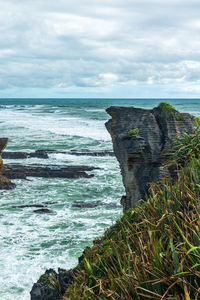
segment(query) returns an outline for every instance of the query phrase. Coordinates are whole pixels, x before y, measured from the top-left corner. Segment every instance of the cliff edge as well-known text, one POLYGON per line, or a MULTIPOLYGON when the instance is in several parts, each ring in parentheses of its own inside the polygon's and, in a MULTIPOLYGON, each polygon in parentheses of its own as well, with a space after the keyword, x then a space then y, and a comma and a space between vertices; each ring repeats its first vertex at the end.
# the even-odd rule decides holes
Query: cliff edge
POLYGON ((126 193, 126 196, 122 196, 122 203, 124 211, 136 207, 137 202, 145 199, 145 195, 148 194, 149 183, 154 182, 164 176, 167 176, 168 171, 162 167, 162 164, 165 159, 165 154, 168 149, 171 142, 174 137, 179 137, 186 133, 191 133, 196 119, 191 115, 187 113, 180 113, 167 103, 160 103, 158 107, 150 110, 132 107, 124 107, 112 106, 105 111, 112 117, 105 125, 112 138, 114 152, 119 162, 121 170, 122 178, 126 193))

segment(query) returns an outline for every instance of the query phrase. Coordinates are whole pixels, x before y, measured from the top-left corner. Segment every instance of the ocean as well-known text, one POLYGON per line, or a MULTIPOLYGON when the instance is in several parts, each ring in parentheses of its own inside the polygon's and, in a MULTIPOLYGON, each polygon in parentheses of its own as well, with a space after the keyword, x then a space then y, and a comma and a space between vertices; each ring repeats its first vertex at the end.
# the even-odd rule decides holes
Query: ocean
MULTIPOLYGON (((59 268, 69 269, 75 266, 85 247, 91 246, 94 239, 101 236, 105 230, 117 220, 122 214, 122 208, 120 204, 120 199, 124 192, 120 170, 116 158, 111 156, 98 157, 84 156, 76 156, 63 153, 50 153, 48 159, 31 158, 18 160, 4 160, 5 164, 14 163, 47 165, 81 165, 94 166, 100 168, 90 172, 96 176, 89 178, 70 179, 62 178, 27 178, 30 180, 13 180, 17 186, 15 190, 0 191, 0 300, 30 300, 30 291, 34 282, 49 268, 59 268), (37 214, 33 212, 34 208, 13 208, 14 205, 43 204, 49 201, 48 208, 52 210, 53 214, 37 214), (78 201, 84 203, 92 203, 97 206, 93 208, 79 208, 72 205, 78 201)), ((158 99, 0 99, 0 119, 1 137, 9 137, 9 142, 6 150, 32 152, 39 149, 66 150, 112 150, 111 139, 105 128, 104 123, 110 118, 104 110, 108 107, 113 105, 151 108, 157 105, 162 101, 166 101, 182 112, 188 112, 200 118, 200 99, 178 99, 174 100, 158 99)))

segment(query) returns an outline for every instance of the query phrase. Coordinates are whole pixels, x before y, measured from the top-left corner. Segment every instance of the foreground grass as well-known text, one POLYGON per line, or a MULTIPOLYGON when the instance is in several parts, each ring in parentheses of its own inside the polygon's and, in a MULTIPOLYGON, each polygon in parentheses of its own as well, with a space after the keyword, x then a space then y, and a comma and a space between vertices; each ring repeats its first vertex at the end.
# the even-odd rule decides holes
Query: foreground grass
POLYGON ((173 182, 170 178, 164 179, 159 183, 150 185, 151 195, 146 202, 135 209, 127 211, 121 219, 115 225, 105 232, 104 238, 97 240, 92 248, 87 250, 84 260, 79 266, 75 281, 66 291, 63 299, 171 299, 200 299, 200 173, 200 129, 198 125, 192 136, 185 135, 182 139, 177 139, 172 149, 171 162, 177 168, 177 177, 173 182))

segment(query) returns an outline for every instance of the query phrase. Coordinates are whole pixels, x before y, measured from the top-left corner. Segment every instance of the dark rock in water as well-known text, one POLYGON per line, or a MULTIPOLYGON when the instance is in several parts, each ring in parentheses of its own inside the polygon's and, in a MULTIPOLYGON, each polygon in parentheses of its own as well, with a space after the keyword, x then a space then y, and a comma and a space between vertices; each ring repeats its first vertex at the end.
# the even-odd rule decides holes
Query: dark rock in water
POLYGON ((28 208, 32 207, 41 208, 46 207, 44 205, 40 204, 32 204, 28 205, 20 205, 10 206, 13 208, 28 208))
POLYGON ((40 214, 49 213, 53 213, 53 211, 46 208, 43 208, 35 210, 32 212, 40 214))
POLYGON ((52 269, 47 270, 44 275, 41 276, 37 283, 34 284, 32 289, 30 293, 31 295, 31 300, 60 300, 63 295, 66 289, 74 280, 75 273, 72 271, 67 271, 59 268, 57 273, 52 269))
POLYGON ((7 151, 3 153, 2 156, 3 159, 25 159, 34 157, 39 158, 46 159, 48 158, 48 154, 45 152, 41 152, 41 153, 36 151, 34 152, 29 153, 25 152, 17 151, 13 152, 9 151, 7 151))
POLYGON ((77 150, 64 151, 43 149, 45 150, 40 149, 42 150, 36 150, 35 152, 31 152, 11 151, 7 151, 2 154, 2 158, 5 159, 23 159, 34 158, 47 159, 49 158, 48 153, 57 153, 74 155, 79 156, 101 156, 99 157, 106 156, 114 156, 114 152, 109 150, 89 150, 85 149, 77 150))
POLYGON ((114 156, 114 152, 113 151, 105 150, 98 151, 92 150, 82 150, 78 151, 76 150, 72 150, 67 153, 67 154, 79 156, 101 156, 99 157, 108 156, 114 156))
POLYGON ((42 152, 36 151, 32 153, 28 153, 28 157, 33 158, 33 157, 38 158, 45 159, 49 158, 47 153, 46 152, 42 152))
POLYGON ((170 111, 169 112, 163 110, 161 106, 150 110, 131 107, 120 107, 114 106, 107 109, 107 113, 113 118, 106 123, 106 127, 112 138, 113 146, 115 154, 119 162, 126 193, 126 196, 122 198, 122 202, 124 210, 125 211, 130 208, 134 208, 139 200, 144 199, 146 194, 148 194, 149 182, 156 181, 160 178, 169 174, 169 170, 163 168, 162 163, 166 158, 165 154, 168 149, 173 137, 181 136, 186 132, 191 133, 192 129, 195 124, 193 116, 185 113, 182 114, 175 110, 170 111))
POLYGON ((0 154, 2 154, 8 143, 8 138, 0 138, 0 154))
POLYGON ((3 153, 2 156, 3 159, 26 159, 28 156, 26 152, 15 152, 7 151, 3 153))
POLYGON ((16 184, 11 182, 9 179, 4 176, 0 176, 0 190, 11 190, 15 188, 16 186, 16 184))
POLYGON ((101 156, 99 157, 106 156, 114 156, 114 152, 109 150, 93 150, 83 149, 77 150, 63 151, 55 150, 45 149, 43 150, 36 150, 35 153, 38 154, 43 154, 53 153, 57 154, 57 153, 73 155, 78 156, 101 156))
MULTIPOLYGON (((17 186, 9 180, 4 174, 5 166, 4 166, 2 158, 0 156, 0 190, 8 190, 13 189, 17 186)), ((0 138, 0 155, 2 155, 2 153, 6 146, 8 142, 8 139, 6 138, 0 138)))
POLYGON ((75 201, 72 206, 72 207, 81 208, 94 208, 98 206, 98 204, 94 203, 89 203, 81 201, 75 201))
POLYGON ((86 166, 64 166, 50 165, 48 166, 39 164, 29 165, 11 164, 3 171, 3 175, 10 179, 26 179, 26 177, 34 177, 55 178, 91 178, 95 175, 86 173, 88 171, 90 171, 98 168, 86 166))
POLYGON ((21 170, 17 171, 19 170, 13 170, 10 166, 6 166, 8 167, 4 170, 3 174, 8 178, 11 179, 25 179, 23 180, 27 179, 27 177, 26 173, 21 170))

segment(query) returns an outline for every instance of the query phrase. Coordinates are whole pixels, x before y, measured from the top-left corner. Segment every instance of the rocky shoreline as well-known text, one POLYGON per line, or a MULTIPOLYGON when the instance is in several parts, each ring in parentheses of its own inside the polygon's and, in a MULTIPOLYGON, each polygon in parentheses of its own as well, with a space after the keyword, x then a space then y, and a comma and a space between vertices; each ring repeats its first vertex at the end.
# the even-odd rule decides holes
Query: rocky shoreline
POLYGON ((62 151, 49 149, 37 150, 33 152, 13 151, 7 151, 3 152, 8 142, 8 138, 0 138, 0 176, 0 189, 12 189, 16 187, 15 183, 13 183, 9 180, 18 179, 26 179, 29 177, 57 178, 69 178, 73 179, 82 178, 92 178, 95 174, 87 173, 100 168, 91 166, 77 165, 54 165, 30 164, 21 163, 19 164, 4 164, 2 159, 17 160, 26 160, 32 158, 44 159, 48 159, 50 154, 63 154, 79 156, 93 156, 97 157, 108 156, 114 156, 114 152, 107 150, 88 150, 82 149, 78 150, 62 151))

